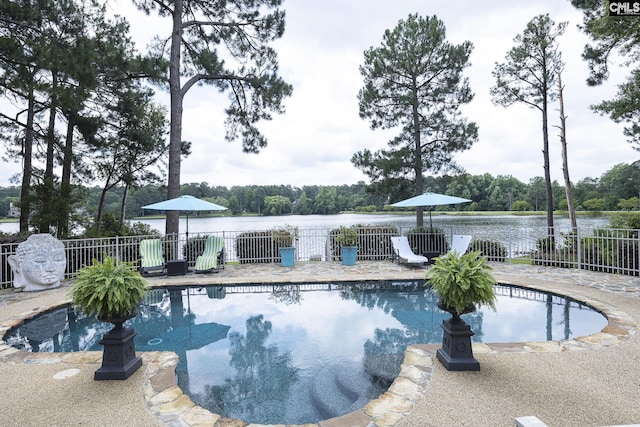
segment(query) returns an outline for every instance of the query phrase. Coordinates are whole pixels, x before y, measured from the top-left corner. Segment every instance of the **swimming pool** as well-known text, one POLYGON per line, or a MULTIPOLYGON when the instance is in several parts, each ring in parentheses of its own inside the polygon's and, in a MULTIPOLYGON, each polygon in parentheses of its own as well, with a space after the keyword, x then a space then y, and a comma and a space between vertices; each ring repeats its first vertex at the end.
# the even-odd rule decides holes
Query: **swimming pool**
MULTIPOLYGON (((415 343, 440 343, 442 339, 441 321, 450 316, 436 308, 437 297, 418 282, 365 282, 357 284, 294 284, 157 289, 150 292, 137 317, 128 323, 137 330, 136 350, 172 350, 181 357, 177 370, 179 385, 195 403, 223 416, 263 424, 282 423, 293 424, 310 423, 340 415, 361 407, 384 391, 396 375, 406 346, 415 343)), ((602 315, 577 302, 563 297, 510 286, 498 286, 497 313, 484 310, 464 316, 475 332, 474 340, 485 342, 537 341, 564 339, 591 334, 603 328, 608 321, 602 315)), ((67 306, 39 316, 8 332, 4 338, 9 344, 27 351, 65 351, 102 350, 98 342, 111 325, 77 315, 67 306)))

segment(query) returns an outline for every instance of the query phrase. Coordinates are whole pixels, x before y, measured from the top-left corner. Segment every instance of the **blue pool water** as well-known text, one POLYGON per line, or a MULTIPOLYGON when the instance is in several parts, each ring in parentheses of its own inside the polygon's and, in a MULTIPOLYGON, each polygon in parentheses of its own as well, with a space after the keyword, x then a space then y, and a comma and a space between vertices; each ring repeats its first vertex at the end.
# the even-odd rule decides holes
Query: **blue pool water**
MULTIPOLYGON (((254 285, 215 287, 155 289, 149 292, 137 317, 127 322, 138 333, 135 339, 137 351, 168 350, 176 352, 180 357, 177 369, 178 385, 199 405, 224 416, 262 424, 294 424, 313 423, 358 409, 385 391, 398 373, 405 348, 413 343, 442 343, 441 321, 450 316, 436 307, 437 297, 419 281, 406 282, 375 282, 355 284, 254 285)), ((599 313, 577 302, 558 296, 510 286, 497 286, 498 300, 496 313, 485 309, 463 316, 475 333, 474 342, 511 342, 567 339, 594 333, 606 326, 607 319, 599 313)), ((99 341, 112 325, 75 313, 69 305, 38 316, 9 331, 3 338, 12 346, 29 351, 65 352, 102 349, 99 341)))

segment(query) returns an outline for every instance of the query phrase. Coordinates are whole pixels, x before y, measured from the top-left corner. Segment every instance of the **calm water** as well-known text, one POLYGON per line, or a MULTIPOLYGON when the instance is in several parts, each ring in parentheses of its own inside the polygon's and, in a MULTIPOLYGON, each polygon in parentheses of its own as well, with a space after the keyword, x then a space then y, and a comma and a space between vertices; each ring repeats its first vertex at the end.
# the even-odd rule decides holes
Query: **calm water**
MULTIPOLYGON (((297 226, 301 229, 332 229, 340 226, 361 225, 394 225, 400 227, 416 227, 415 214, 407 215, 391 215, 341 214, 339 215, 295 215, 256 217, 227 217, 201 218, 190 216, 189 221, 189 233, 233 231, 266 230, 280 226, 291 225, 297 226)), ((445 229, 455 229, 457 234, 476 234, 470 231, 478 227, 514 227, 546 230, 546 216, 512 216, 508 215, 490 216, 471 216, 437 215, 432 216, 433 226, 445 229)), ((578 227, 600 227, 609 225, 609 217, 586 217, 578 219, 578 227)), ((165 229, 165 219, 160 219, 140 220, 162 233, 165 229)), ((556 217, 553 224, 560 229, 570 229, 569 219, 564 217, 556 217)), ((180 221, 180 228, 181 232, 186 230, 186 218, 182 217, 180 221)), ((425 215, 425 226, 429 224, 428 215, 425 215)))
MULTIPOLYGON (((255 423, 270 424, 293 424, 312 423, 353 411, 384 392, 397 374, 406 346, 415 343, 440 343, 442 339, 441 321, 450 316, 435 307, 437 299, 420 281, 410 282, 375 282, 358 284, 260 285, 162 290, 153 290, 140 309, 140 314, 127 323, 136 329, 136 350, 170 350, 179 354, 178 383, 195 403, 217 413, 255 423)), ((514 287, 499 286, 497 311, 483 310, 464 316, 476 334, 473 339, 479 342, 504 342, 557 340, 592 334, 602 329, 607 321, 601 314, 565 298, 514 287)), ((98 342, 111 325, 75 313, 68 306, 41 316, 7 333, 5 340, 13 346, 30 351, 59 351, 102 350, 98 342)))
MULTIPOLYGON (((256 217, 222 217, 200 218, 191 214, 189 218, 189 233, 198 233, 232 231, 265 230, 287 225, 295 225, 302 229, 328 229, 342 226, 359 225, 374 225, 387 224, 402 227, 415 227, 415 214, 405 215, 387 215, 341 214, 339 215, 295 215, 256 217)), ((512 227, 540 229, 546 229, 546 216, 511 216, 507 215, 493 216, 468 216, 438 215, 434 214, 432 218, 434 227, 457 230, 455 234, 477 234, 472 231, 478 227, 512 227)), ((578 217, 578 227, 600 227, 609 225, 609 217, 578 217)), ((165 231, 165 219, 143 219, 135 222, 142 222, 161 232, 165 231)), ((11 223, 0 223, 0 231, 7 233, 17 232, 20 226, 16 221, 11 223)), ((569 219, 564 217, 556 217, 554 221, 557 228, 564 229, 569 228, 569 219)), ((186 218, 181 216, 180 225, 181 232, 186 231, 186 218)), ((428 215, 425 215, 425 225, 428 225, 428 215)))

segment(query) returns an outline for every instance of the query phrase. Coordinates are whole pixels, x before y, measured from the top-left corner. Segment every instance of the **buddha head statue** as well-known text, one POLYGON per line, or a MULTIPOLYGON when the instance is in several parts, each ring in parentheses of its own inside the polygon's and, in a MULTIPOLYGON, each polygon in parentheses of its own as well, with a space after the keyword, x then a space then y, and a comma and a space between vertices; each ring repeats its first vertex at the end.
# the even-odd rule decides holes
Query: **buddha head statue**
POLYGON ((29 236, 27 240, 19 244, 14 255, 8 256, 8 261, 14 274, 14 288, 20 288, 24 291, 36 291, 56 288, 60 286, 60 282, 63 278, 66 267, 66 257, 64 245, 58 240, 49 234, 38 234, 29 236))

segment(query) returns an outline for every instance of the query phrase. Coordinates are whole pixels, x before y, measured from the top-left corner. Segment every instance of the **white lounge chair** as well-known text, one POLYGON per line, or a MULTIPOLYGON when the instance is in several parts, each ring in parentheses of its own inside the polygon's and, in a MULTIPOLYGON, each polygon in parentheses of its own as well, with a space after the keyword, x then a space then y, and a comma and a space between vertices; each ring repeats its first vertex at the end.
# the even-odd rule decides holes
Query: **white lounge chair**
POLYGON ((396 257, 401 261, 408 264, 421 264, 428 263, 429 259, 421 255, 415 254, 410 247, 408 240, 406 236, 402 236, 398 237, 391 237, 392 244, 396 257))
POLYGON ((470 243, 473 237, 469 235, 452 235, 451 246, 450 252, 454 252, 453 251, 457 252, 461 255, 464 255, 467 251, 469 247, 470 243))

